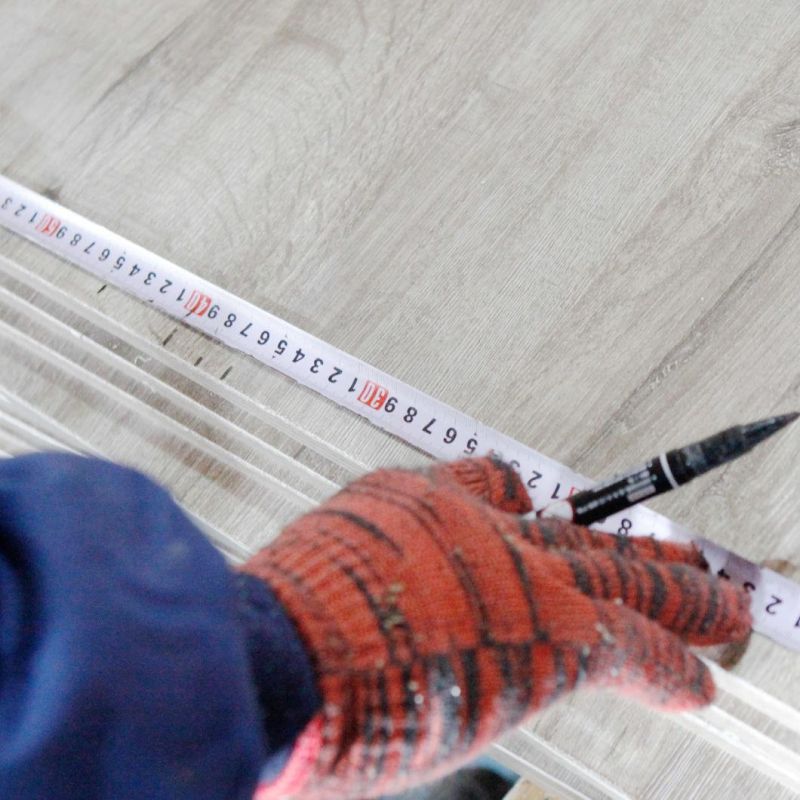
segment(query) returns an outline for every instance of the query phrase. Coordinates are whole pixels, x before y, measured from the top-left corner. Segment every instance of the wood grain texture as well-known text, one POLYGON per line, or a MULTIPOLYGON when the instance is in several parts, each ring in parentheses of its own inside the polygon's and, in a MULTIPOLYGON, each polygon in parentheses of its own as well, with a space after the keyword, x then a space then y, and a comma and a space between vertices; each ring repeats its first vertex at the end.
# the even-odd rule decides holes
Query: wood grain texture
MULTIPOLYGON (((586 474, 600 477, 656 451, 732 424, 800 407, 800 19, 795 2, 587 2, 319 0, 233 3, 0 0, 0 171, 175 261, 586 474)), ((0 451, 9 452, 54 445, 100 452, 147 470, 165 483, 234 559, 269 540, 287 521, 359 472, 388 463, 420 463, 424 456, 301 388, 22 242, 0 231, 0 451)), ((800 757, 799 657, 755 636, 712 710, 690 722, 658 717, 606 695, 578 695, 507 739, 501 754, 524 771, 526 762, 589 797, 793 797, 774 771, 800 757), (735 725, 742 753, 721 737, 735 725)), ((746 458, 652 505, 756 562, 768 561, 800 580, 800 428, 746 458)))

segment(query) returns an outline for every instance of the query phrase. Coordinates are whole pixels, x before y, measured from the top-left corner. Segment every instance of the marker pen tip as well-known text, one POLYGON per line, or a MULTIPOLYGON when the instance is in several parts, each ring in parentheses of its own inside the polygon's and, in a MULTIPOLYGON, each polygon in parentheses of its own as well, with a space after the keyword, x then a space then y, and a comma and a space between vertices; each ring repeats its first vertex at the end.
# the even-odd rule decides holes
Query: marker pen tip
POLYGON ((781 415, 777 415, 771 419, 773 430, 778 430, 793 422, 800 416, 800 412, 795 411, 781 415))

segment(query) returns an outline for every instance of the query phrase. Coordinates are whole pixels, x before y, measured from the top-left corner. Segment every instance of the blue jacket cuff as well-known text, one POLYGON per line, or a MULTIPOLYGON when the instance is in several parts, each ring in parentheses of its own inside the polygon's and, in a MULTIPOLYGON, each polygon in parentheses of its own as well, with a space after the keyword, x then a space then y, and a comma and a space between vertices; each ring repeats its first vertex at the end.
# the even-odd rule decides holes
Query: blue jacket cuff
POLYGON ((163 489, 139 473, 101 460, 63 454, 36 454, 0 462, 0 797, 53 797, 87 800, 139 796, 157 800, 250 799, 265 764, 270 771, 280 770, 299 731, 320 705, 310 664, 296 631, 270 590, 249 577, 233 575, 220 555, 197 530, 163 489))
POLYGON ((277 777, 291 753, 296 738, 322 705, 310 659, 296 629, 272 591, 263 581, 249 574, 239 573, 235 578, 239 619, 243 627, 260 708, 262 712, 267 754, 260 778, 263 782, 277 777))

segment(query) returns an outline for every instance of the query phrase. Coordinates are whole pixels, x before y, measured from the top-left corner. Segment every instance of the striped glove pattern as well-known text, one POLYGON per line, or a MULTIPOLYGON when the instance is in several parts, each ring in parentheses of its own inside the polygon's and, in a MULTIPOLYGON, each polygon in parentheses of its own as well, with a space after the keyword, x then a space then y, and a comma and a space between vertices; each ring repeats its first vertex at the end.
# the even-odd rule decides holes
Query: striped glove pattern
POLYGON ((256 554, 242 569, 268 582, 289 613, 311 655, 324 705, 304 730, 282 775, 256 795, 259 800, 297 796, 310 799, 375 797, 434 779, 460 766, 500 735, 580 684, 610 687, 663 710, 684 710, 710 703, 715 690, 708 669, 686 647, 740 640, 748 636, 751 622, 747 593, 706 573, 702 556, 694 547, 599 533, 556 520, 531 521, 519 516, 531 510, 530 500, 516 472, 508 465, 485 458, 436 465, 426 471, 383 470, 365 476, 286 528, 273 544, 256 554))

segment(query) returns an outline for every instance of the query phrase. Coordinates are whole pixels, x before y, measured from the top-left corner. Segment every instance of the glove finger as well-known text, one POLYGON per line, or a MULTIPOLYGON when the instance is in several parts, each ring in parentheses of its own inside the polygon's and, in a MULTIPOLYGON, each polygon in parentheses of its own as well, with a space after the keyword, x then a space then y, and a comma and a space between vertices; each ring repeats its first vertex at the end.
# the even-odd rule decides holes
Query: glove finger
POLYGON ((583 684, 599 687, 611 687, 624 694, 631 695, 651 706, 666 710, 683 710, 708 704, 714 698, 714 684, 709 672, 703 663, 689 651, 679 637, 627 607, 602 600, 594 600, 571 589, 566 590, 552 607, 540 607, 540 619, 547 620, 550 648, 539 652, 534 668, 534 687, 533 708, 539 708, 552 702, 566 692, 583 684))
POLYGON ((558 574, 567 583, 588 596, 617 602, 643 614, 692 644, 707 645, 746 639, 751 625, 750 600, 745 591, 689 565, 672 563, 663 564, 648 560, 626 559, 612 552, 549 551, 545 556, 550 569, 558 574))
POLYGON ((427 474, 436 485, 457 485, 469 494, 500 510, 517 514, 527 513, 532 510, 532 503, 519 475, 511 465, 495 458, 485 457, 464 459, 458 461, 437 463, 428 469, 427 474))
POLYGON ((590 649, 588 656, 583 649, 580 656, 584 658, 588 685, 609 687, 662 710, 680 711, 707 705, 714 699, 715 687, 710 672, 700 659, 690 652, 680 638, 657 623, 625 607, 602 601, 596 601, 600 642, 590 649))
POLYGON ((707 565, 700 550, 693 544, 681 544, 657 540, 651 536, 632 537, 600 532, 559 519, 543 519, 537 520, 521 518, 519 522, 523 535, 530 542, 540 547, 573 550, 610 550, 628 558, 636 558, 667 562, 676 562, 689 564, 705 569, 707 565))
POLYGON ((511 466, 498 460, 486 457, 449 462, 437 462, 425 470, 391 469, 378 470, 363 476, 344 487, 332 500, 357 494, 385 496, 390 495, 398 502, 406 501, 414 505, 442 491, 455 503, 473 503, 482 501, 492 508, 509 513, 516 519, 516 515, 529 512, 532 508, 531 500, 517 473, 511 466))

